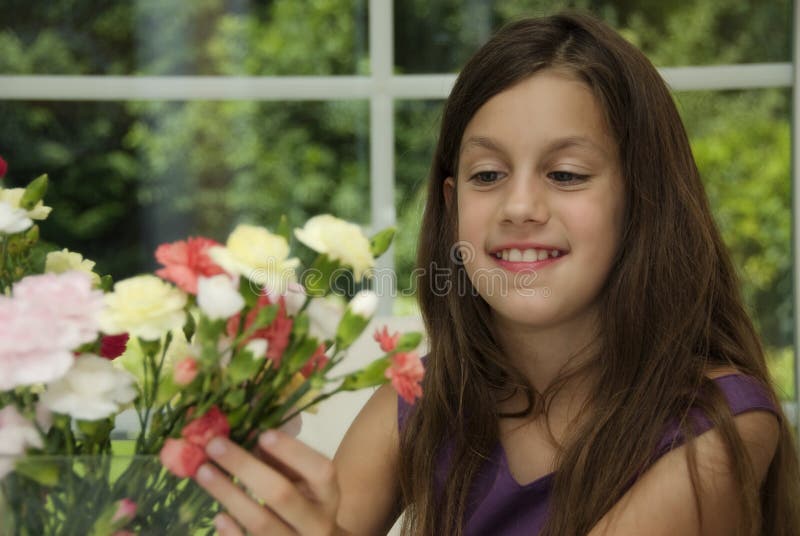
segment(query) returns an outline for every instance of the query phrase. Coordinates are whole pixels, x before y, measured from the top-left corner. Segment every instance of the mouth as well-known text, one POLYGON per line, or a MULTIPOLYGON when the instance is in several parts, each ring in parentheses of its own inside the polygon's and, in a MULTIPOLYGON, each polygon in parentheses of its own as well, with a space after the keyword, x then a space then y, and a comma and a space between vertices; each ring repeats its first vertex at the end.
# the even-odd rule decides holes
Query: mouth
POLYGON ((549 247, 516 247, 498 249, 489 253, 501 267, 507 270, 516 272, 525 271, 531 271, 540 269, 559 260, 568 254, 568 251, 549 247))

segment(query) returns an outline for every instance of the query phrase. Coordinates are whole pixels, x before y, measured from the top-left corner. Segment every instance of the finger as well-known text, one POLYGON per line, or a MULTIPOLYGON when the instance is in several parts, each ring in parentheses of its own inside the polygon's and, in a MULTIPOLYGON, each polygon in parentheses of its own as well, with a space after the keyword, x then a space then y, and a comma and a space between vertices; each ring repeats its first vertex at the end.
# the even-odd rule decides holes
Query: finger
POLYGON ((302 415, 303 414, 299 413, 291 419, 282 425, 281 425, 279 429, 289 435, 293 437, 297 437, 300 433, 302 429, 302 415))
MULTIPOLYGON (((258 504, 241 489, 232 482, 228 476, 211 464, 207 463, 198 468, 196 475, 196 482, 229 511, 228 512, 242 524, 247 531, 255 535, 265 534, 287 536, 295 534, 278 516, 258 504)), ((224 535, 242 533, 228 515, 229 524, 223 523, 225 532, 219 529, 224 535)))
POLYGON ((294 439, 279 430, 269 430, 259 436, 259 446, 269 455, 282 464, 292 468, 309 487, 313 496, 322 503, 329 506, 335 511, 338 506, 339 490, 333 462, 328 458, 302 442, 294 439))
POLYGON ((303 534, 314 534, 322 532, 330 525, 336 505, 332 509, 323 507, 302 494, 292 481, 275 469, 261 462, 250 453, 234 443, 222 437, 218 437, 209 442, 207 451, 211 458, 232 475, 238 477, 244 486, 287 524, 303 534))
POLYGON ((214 517, 214 523, 217 533, 221 536, 244 536, 244 534, 241 530, 236 522, 229 516, 223 513, 221 513, 214 517))

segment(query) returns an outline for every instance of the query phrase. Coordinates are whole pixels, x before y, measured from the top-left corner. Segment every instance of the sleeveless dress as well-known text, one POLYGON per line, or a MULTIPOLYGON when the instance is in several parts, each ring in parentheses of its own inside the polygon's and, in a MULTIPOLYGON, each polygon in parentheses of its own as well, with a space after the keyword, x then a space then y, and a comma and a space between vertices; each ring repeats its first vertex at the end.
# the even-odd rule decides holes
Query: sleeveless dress
MULTIPOLYGON (((499 441, 489 458, 480 469, 470 491, 466 506, 464 532, 465 536, 518 536, 539 534, 547 518, 554 473, 547 474, 532 482, 521 486, 511 475, 504 449, 499 441)), ((713 379, 724 395, 734 416, 750 411, 763 410, 779 415, 766 389, 754 378, 737 374, 730 374, 713 379)), ((658 446, 655 460, 684 442, 676 423, 668 429, 658 446)), ((712 423, 699 411, 692 411, 693 431, 698 435, 712 428, 712 423)), ((436 476, 437 488, 442 490, 447 470, 445 461, 448 457, 446 450, 438 456, 436 476)), ((402 428, 412 407, 398 396, 398 424, 402 428)))

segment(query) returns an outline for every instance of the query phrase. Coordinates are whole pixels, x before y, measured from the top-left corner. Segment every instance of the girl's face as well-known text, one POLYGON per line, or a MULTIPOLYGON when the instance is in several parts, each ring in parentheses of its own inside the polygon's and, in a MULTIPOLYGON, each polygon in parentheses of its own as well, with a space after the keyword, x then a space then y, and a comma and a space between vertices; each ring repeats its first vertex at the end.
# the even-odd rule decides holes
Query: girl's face
POLYGON ((617 147, 608 130, 603 113, 587 85, 561 72, 548 69, 537 73, 488 100, 474 115, 463 134, 456 177, 445 180, 445 198, 450 205, 454 191, 458 210, 458 234, 464 266, 472 284, 492 308, 498 322, 545 328, 594 321, 598 296, 608 276, 619 243, 623 221, 624 193, 617 147))

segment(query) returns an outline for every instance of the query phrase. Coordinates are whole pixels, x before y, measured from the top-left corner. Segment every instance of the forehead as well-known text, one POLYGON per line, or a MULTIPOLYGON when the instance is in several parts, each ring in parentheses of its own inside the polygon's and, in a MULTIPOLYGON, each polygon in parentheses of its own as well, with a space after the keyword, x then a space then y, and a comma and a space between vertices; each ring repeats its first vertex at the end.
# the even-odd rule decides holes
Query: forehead
POLYGON ((481 140, 493 140, 497 142, 515 142, 550 143, 557 139, 572 140, 567 145, 604 152, 606 156, 611 157, 616 154, 616 142, 610 134, 603 110, 590 88, 583 82, 561 71, 547 69, 538 72, 494 96, 481 106, 469 122, 462 137, 460 152, 485 144, 481 140))

